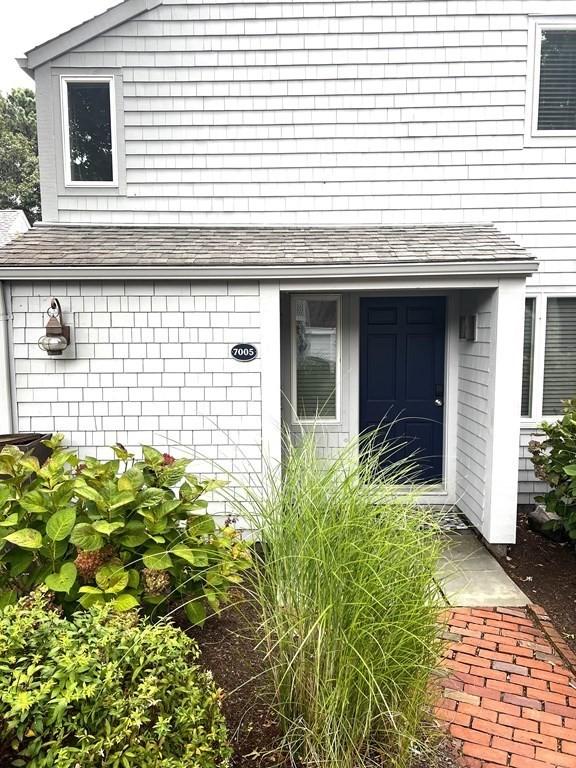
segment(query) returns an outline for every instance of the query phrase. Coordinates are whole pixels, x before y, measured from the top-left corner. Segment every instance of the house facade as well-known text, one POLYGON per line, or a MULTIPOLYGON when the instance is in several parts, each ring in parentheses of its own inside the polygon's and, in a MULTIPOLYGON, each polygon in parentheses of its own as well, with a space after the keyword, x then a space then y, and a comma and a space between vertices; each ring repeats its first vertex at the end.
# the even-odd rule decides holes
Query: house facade
POLYGON ((333 0, 258 2, 254 0, 127 0, 100 16, 30 51, 21 63, 36 81, 43 222, 0 250, 0 277, 9 323, 6 356, 10 366, 11 396, 4 406, 15 430, 64 431, 72 444, 91 454, 114 442, 190 447, 200 469, 233 473, 256 485, 261 482, 262 461, 280 462, 282 427, 296 431, 315 421, 324 452, 385 423, 405 453, 417 452, 426 502, 458 507, 492 544, 514 542, 517 502, 530 503, 537 488, 527 457, 527 442, 542 416, 553 418, 576 388, 576 261, 573 242, 576 225, 576 12, 570 0, 333 0), (71 337, 62 355, 49 355, 38 346, 52 297, 57 298, 71 337))

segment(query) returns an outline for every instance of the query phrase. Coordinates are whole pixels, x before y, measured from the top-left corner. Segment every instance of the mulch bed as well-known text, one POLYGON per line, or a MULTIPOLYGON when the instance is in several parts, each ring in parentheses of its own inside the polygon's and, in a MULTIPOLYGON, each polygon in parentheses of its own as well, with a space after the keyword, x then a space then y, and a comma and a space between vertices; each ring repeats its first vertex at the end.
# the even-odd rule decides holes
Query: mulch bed
POLYGON ((225 609, 219 617, 210 619, 201 630, 193 629, 188 631, 196 638, 202 652, 201 663, 212 671, 216 683, 225 693, 223 708, 234 752, 231 764, 232 768, 256 768, 289 767, 289 761, 281 749, 282 736, 278 718, 274 712, 274 698, 272 682, 266 668, 265 649, 260 645, 257 634, 258 612, 254 605, 240 593, 235 595, 233 604, 225 609))
MULTIPOLYGON (((193 629, 187 630, 197 641, 202 652, 201 663, 212 672, 217 685, 224 690, 223 710, 227 723, 234 751, 231 768, 296 768, 282 749, 282 733, 279 720, 274 711, 274 697, 272 681, 267 671, 264 648, 259 644, 258 629, 258 611, 254 605, 240 594, 235 596, 235 602, 217 618, 211 618, 201 630, 193 629)), ((414 761, 411 768, 456 768, 458 755, 452 741, 443 736, 438 729, 438 743, 431 758, 430 753, 414 761)))
POLYGON ((576 556, 573 543, 556 543, 533 531, 528 527, 527 516, 528 507, 521 507, 519 511, 517 530, 517 543, 509 548, 508 556, 500 558, 500 562, 507 573, 533 602, 545 608, 552 621, 571 647, 576 651, 576 556))

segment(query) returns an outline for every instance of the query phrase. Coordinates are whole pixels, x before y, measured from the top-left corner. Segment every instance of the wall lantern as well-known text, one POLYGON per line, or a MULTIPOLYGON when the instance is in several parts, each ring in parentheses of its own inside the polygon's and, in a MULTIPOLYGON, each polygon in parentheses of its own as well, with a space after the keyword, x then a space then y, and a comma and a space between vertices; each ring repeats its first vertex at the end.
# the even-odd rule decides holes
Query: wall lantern
POLYGON ((64 350, 69 346, 70 340, 70 327, 62 323, 62 311, 58 299, 52 297, 47 313, 49 319, 46 325, 46 334, 39 339, 38 346, 50 356, 61 355, 64 350))
POLYGON ((476 313, 471 315, 462 315, 459 319, 459 339, 475 342, 478 338, 477 331, 477 317, 476 313))

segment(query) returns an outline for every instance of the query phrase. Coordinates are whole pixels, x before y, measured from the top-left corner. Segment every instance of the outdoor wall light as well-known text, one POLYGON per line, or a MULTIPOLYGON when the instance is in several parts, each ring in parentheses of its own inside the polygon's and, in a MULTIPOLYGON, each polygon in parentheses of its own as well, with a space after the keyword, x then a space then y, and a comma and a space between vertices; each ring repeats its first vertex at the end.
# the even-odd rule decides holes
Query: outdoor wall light
POLYGON ((61 355, 64 350, 69 346, 70 340, 70 327, 62 323, 62 311, 58 299, 52 297, 47 313, 49 319, 46 325, 46 334, 39 339, 38 346, 50 356, 61 355))

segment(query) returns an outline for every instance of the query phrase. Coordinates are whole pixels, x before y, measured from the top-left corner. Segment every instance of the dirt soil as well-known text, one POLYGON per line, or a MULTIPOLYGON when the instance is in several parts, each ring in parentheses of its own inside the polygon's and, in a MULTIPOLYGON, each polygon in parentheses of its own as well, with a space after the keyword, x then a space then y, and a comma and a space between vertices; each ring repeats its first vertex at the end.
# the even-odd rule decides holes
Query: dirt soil
MULTIPOLYGON (((234 750, 231 768, 299 768, 290 762, 288 755, 282 749, 282 734, 278 717, 274 711, 274 698, 272 682, 267 670, 264 651, 258 640, 258 613, 253 603, 238 595, 237 601, 217 618, 210 619, 201 630, 189 629, 189 633, 197 640, 202 653, 201 662, 213 673, 216 684, 224 690, 223 710, 234 750)), ((415 760, 411 768, 457 768, 457 755, 453 744, 442 737, 432 759, 427 755, 415 760)))
POLYGON ((281 749, 281 731, 278 719, 273 710, 273 689, 270 676, 267 672, 264 649, 260 646, 257 634, 258 614, 255 605, 240 594, 234 596, 234 603, 217 618, 210 619, 201 630, 189 630, 199 644, 202 653, 201 662, 213 673, 216 684, 225 691, 223 709, 234 751, 231 765, 235 768, 256 768, 289 767, 289 761, 281 749))
POLYGON ((517 528, 517 543, 509 548, 508 556, 500 558, 500 563, 508 574, 532 601, 545 609, 558 630, 563 634, 572 648, 576 651, 576 555, 573 543, 556 543, 533 531, 528 527, 527 518, 528 507, 520 507, 517 528))

